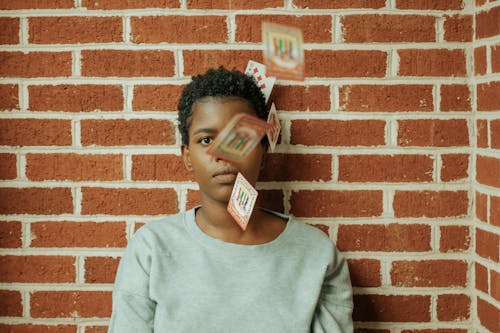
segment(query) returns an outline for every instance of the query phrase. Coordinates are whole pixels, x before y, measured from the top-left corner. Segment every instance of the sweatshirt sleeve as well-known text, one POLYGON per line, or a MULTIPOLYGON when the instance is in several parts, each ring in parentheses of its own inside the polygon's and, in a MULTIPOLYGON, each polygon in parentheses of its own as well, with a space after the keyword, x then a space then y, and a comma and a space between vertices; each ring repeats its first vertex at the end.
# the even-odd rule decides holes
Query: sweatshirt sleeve
POLYGON ((156 303, 149 296, 149 280, 151 265, 151 248, 144 239, 142 233, 138 232, 130 241, 120 262, 115 281, 113 292, 113 306, 111 320, 109 326, 108 333, 144 333, 153 332, 156 303))
POLYGON ((311 326, 311 333, 352 333, 353 329, 352 312, 353 308, 352 289, 347 263, 341 253, 333 246, 333 256, 330 264, 327 269, 311 326))

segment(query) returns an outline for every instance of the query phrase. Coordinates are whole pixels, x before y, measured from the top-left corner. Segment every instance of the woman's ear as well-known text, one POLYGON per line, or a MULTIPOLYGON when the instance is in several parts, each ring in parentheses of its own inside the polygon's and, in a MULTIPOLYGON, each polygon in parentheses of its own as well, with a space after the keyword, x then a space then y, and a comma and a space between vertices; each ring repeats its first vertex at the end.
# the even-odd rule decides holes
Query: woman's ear
POLYGON ((183 160, 185 166, 188 171, 193 171, 192 163, 191 163, 189 147, 187 145, 183 144, 181 146, 181 153, 183 160))

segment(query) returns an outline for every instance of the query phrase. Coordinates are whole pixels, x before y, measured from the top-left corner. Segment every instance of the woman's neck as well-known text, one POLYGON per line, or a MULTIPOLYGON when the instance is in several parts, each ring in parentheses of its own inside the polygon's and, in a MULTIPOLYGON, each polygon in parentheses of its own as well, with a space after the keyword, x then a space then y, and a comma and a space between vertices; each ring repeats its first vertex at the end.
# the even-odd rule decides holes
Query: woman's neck
POLYGON ((254 209, 246 230, 242 230, 227 210, 227 203, 202 199, 202 206, 196 211, 195 218, 196 222, 200 229, 206 234, 212 237, 226 242, 247 245, 256 245, 266 243, 275 239, 284 229, 286 225, 285 220, 273 215, 259 209, 254 209))

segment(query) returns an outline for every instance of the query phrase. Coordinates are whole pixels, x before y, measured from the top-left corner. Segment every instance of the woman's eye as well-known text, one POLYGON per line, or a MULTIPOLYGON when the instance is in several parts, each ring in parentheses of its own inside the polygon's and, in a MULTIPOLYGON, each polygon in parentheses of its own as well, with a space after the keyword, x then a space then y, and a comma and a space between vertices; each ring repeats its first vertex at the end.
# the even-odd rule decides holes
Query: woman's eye
POLYGON ((212 143, 213 139, 210 137, 204 137, 200 139, 199 142, 200 143, 204 145, 208 145, 212 143))

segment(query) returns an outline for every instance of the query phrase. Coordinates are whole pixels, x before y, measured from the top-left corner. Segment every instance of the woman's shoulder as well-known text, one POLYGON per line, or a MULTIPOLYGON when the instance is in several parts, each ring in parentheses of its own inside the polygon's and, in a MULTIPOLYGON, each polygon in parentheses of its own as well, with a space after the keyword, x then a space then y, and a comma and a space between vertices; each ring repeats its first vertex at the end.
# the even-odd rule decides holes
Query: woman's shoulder
POLYGON ((163 244, 168 244, 171 240, 180 239, 184 233, 186 235, 186 214, 190 213, 185 211, 174 214, 163 216, 148 222, 138 229, 131 238, 130 243, 140 243, 150 247, 157 247, 163 244))
POLYGON ((316 246, 324 248, 326 247, 330 248, 333 244, 332 240, 329 237, 324 231, 316 227, 301 221, 298 221, 295 217, 291 216, 278 212, 269 210, 265 210, 268 214, 272 214, 274 218, 283 221, 286 225, 283 232, 288 236, 287 238, 295 242, 297 242, 311 246, 316 246))

